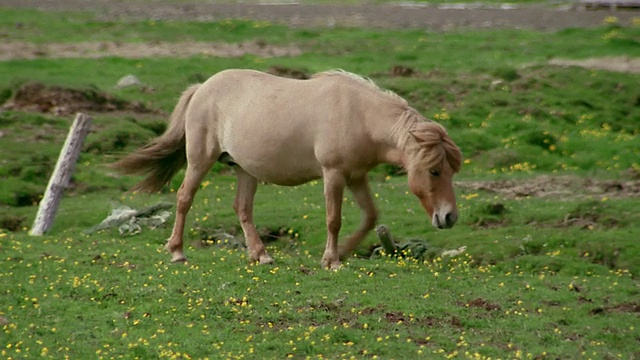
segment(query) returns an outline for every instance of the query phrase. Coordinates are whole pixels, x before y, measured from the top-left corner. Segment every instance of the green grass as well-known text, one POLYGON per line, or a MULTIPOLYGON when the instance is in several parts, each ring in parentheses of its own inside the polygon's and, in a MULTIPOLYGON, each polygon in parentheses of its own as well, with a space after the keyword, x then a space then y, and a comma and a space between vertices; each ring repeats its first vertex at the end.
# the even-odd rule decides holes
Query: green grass
MULTIPOLYGON (((231 20, 217 23, 173 22, 103 22, 88 14, 0 10, 0 30, 7 40, 40 44, 89 41, 144 42, 214 41, 229 42, 259 41, 277 45, 294 44, 304 50, 301 56, 282 58, 238 57, 51 59, 0 61, 0 100, 9 99, 21 85, 30 82, 106 92, 126 101, 139 101, 156 113, 97 113, 76 170, 50 234, 38 239, 26 234, 72 117, 19 111, 0 111, 0 231, 0 354, 2 358, 286 358, 536 358, 637 358, 640 261, 638 197, 585 194, 579 185, 582 178, 633 180, 640 170, 638 140, 638 74, 548 66, 548 59, 614 56, 640 57, 639 28, 610 26, 552 32, 479 30, 436 33, 415 30, 293 29, 270 24, 231 20), (366 75, 404 97, 422 113, 444 124, 465 153, 466 164, 458 178, 459 223, 449 231, 435 231, 414 196, 409 195, 404 176, 388 176, 389 168, 377 168, 372 175, 372 189, 384 223, 401 239, 420 238, 439 249, 468 248, 461 257, 419 261, 386 257, 369 260, 363 257, 377 241, 372 234, 337 273, 319 268, 326 235, 321 181, 293 188, 264 185, 257 191, 255 215, 259 227, 290 229, 296 241, 280 240, 267 245, 276 262, 274 266, 249 265, 246 252, 206 239, 213 228, 238 229, 233 209, 234 177, 218 166, 203 184, 187 221, 188 264, 171 264, 162 247, 171 232, 168 226, 123 239, 114 228, 90 235, 82 233, 97 224, 118 204, 139 207, 174 199, 182 173, 162 193, 149 196, 125 192, 138 179, 117 176, 104 166, 156 136, 182 90, 190 83, 232 66, 266 70, 273 64, 313 72, 337 67, 366 75), (575 192, 560 196, 512 198, 463 186, 468 181, 506 179, 529 181, 539 175, 571 176, 577 180, 575 192), (118 78, 131 72, 154 90, 113 89, 118 78), (392 77, 389 70, 398 64, 418 72, 414 77, 392 77)), ((344 203, 343 235, 360 221, 357 207, 349 196, 344 203)))
MULTIPOLYGON (((450 248, 467 245, 468 253, 458 258, 422 263, 409 260, 351 258, 338 273, 319 269, 324 231, 321 186, 317 182, 296 188, 261 186, 255 208, 259 225, 290 226, 299 234, 297 243, 279 242, 268 246, 278 262, 273 266, 249 265, 244 251, 217 245, 188 249, 189 264, 170 265, 161 248, 171 229, 166 228, 123 239, 113 229, 90 236, 79 233, 97 222, 110 210, 104 194, 65 199, 53 232, 40 240, 12 233, 2 237, 3 290, 0 314, 10 323, 5 326, 3 356, 16 357, 45 353, 53 357, 155 357, 172 356, 250 358, 308 357, 377 356, 381 358, 402 358, 419 355, 444 357, 456 353, 465 358, 480 356, 496 358, 537 357, 601 357, 610 354, 624 358, 636 357, 637 277, 638 238, 636 200, 607 201, 604 212, 614 214, 619 223, 611 229, 600 223, 591 229, 557 228, 558 222, 580 204, 534 199, 505 202, 507 225, 494 229, 475 228, 473 216, 495 198, 485 193, 467 201, 461 193, 462 223, 449 232, 428 230, 428 222, 413 199, 404 193, 404 179, 373 184, 382 212, 382 221, 405 236, 421 236, 435 246, 450 248), (86 203, 97 204, 88 217, 86 203)), ((199 228, 235 225, 231 207, 233 178, 221 175, 200 191, 190 219, 189 241, 199 239, 199 228)), ((169 195, 127 197, 119 200, 131 205, 140 205, 174 197, 169 195)), ((345 229, 352 228, 357 218, 355 206, 349 199, 345 204, 345 229)))

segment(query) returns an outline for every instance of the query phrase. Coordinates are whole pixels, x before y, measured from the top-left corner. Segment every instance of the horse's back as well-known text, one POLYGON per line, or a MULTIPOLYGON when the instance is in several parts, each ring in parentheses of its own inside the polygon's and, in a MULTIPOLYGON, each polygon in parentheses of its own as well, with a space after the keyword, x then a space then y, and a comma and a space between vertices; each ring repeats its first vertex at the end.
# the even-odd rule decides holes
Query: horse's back
POLYGON ((345 167, 369 166, 375 153, 371 147, 365 122, 371 101, 367 88, 360 88, 347 77, 333 76, 322 76, 306 80, 288 79, 252 70, 226 70, 216 74, 204 83, 194 99, 195 107, 202 107, 202 119, 207 118, 208 125, 214 127, 221 151, 229 153, 237 164, 254 176, 262 180, 283 185, 296 185, 322 176, 322 168, 329 165, 345 163, 345 167))

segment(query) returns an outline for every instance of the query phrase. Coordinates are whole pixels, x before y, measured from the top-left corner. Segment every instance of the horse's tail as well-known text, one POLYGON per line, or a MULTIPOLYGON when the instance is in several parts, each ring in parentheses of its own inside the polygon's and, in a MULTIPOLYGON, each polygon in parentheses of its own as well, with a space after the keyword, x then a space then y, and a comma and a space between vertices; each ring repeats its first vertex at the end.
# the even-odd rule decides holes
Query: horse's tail
POLYGON ((185 114, 192 97, 201 84, 195 84, 184 91, 172 113, 167 130, 161 135, 133 153, 126 156, 110 166, 125 174, 147 174, 146 178, 134 186, 133 190, 147 191, 151 193, 158 191, 173 178, 175 174, 186 164, 185 114))

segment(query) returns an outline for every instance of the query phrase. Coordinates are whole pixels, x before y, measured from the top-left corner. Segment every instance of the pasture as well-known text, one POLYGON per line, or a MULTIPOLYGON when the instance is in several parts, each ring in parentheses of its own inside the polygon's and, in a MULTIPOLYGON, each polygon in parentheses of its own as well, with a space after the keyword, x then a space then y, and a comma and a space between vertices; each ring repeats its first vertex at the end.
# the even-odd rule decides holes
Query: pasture
MULTIPOLYGON (((0 190, 0 355, 4 358, 230 358, 381 358, 551 359, 560 358, 627 359, 640 358, 640 241, 640 145, 640 76, 633 66, 640 56, 640 19, 623 26, 613 15, 596 28, 572 28, 554 31, 475 29, 435 32, 419 29, 299 28, 259 21, 231 19, 213 22, 182 20, 104 20, 89 12, 46 12, 0 8, 0 33, 3 38, 0 72, 0 190), (276 264, 264 266, 250 264, 244 248, 215 234, 239 232, 232 206, 236 179, 226 167, 217 164, 202 184, 187 220, 186 245, 187 264, 172 264, 163 246, 171 231, 169 224, 126 237, 113 228, 89 234, 85 231, 100 223, 115 206, 140 208, 164 201, 173 203, 182 172, 159 194, 145 195, 126 191, 139 179, 117 175, 105 166, 161 133, 180 93, 188 86, 226 68, 250 68, 298 77, 336 67, 364 75, 403 97, 422 114, 443 124, 466 155, 462 171, 454 178, 461 218, 453 229, 436 231, 407 185, 401 170, 384 165, 371 172, 371 184, 382 222, 398 239, 423 239, 433 251, 423 258, 382 256, 369 258, 378 241, 373 232, 339 271, 322 270, 320 263, 326 235, 321 181, 292 188, 261 184, 256 196, 255 219, 276 264), (27 235, 40 198, 76 110, 93 115, 93 126, 51 232, 41 238, 27 235), (130 73, 143 84, 116 88, 117 80, 130 73), (441 256, 438 251, 466 246, 466 252, 456 257, 441 256)), ((343 235, 359 224, 359 210, 348 194, 343 201, 343 235)))

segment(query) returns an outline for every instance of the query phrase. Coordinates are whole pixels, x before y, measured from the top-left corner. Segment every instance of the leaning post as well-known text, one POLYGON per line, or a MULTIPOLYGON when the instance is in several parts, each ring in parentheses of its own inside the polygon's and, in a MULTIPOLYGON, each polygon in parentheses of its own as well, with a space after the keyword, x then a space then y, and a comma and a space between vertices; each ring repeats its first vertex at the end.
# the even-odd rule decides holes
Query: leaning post
POLYGON ((64 190, 68 185, 76 163, 82 148, 83 141, 89 132, 92 118, 86 114, 78 113, 74 121, 61 151, 53 173, 50 179, 42 199, 39 205, 39 209, 30 232, 31 236, 41 236, 51 228, 64 190))

